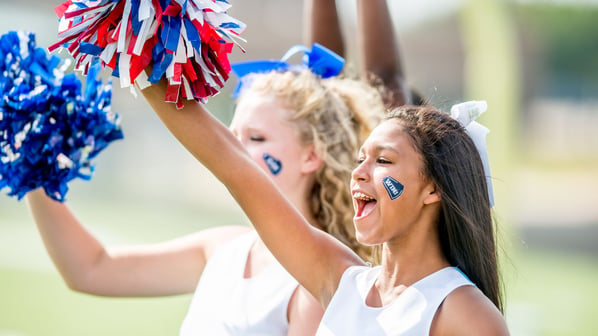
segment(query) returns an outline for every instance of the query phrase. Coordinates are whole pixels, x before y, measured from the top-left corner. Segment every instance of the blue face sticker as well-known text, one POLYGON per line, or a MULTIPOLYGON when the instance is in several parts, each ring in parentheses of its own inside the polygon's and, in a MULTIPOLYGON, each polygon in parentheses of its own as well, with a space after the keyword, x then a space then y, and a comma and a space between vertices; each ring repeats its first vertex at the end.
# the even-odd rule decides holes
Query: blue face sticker
POLYGON ((402 194, 404 187, 402 184, 393 178, 389 176, 383 178, 382 182, 388 193, 391 200, 393 200, 397 198, 402 194))
POLYGON ((268 168, 272 174, 276 176, 280 173, 282 169, 282 165, 281 161, 266 153, 265 152, 262 156, 268 168))

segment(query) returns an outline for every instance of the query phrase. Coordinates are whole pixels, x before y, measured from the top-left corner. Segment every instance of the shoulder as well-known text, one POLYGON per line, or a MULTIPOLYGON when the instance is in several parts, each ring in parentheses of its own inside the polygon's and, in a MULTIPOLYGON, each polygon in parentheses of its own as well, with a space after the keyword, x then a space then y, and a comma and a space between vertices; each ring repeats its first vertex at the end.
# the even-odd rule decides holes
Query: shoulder
POLYGON ((186 237, 192 244, 196 244, 197 246, 201 246, 207 260, 218 248, 231 241, 241 236, 250 232, 254 232, 252 228, 248 226, 236 225, 228 225, 224 226, 220 226, 207 229, 197 232, 186 237))
POLYGON ((447 296, 435 315, 431 328, 430 335, 509 335, 508 329, 505 320, 501 313, 497 308, 476 286, 466 285, 457 288, 447 296))
POLYGON ((381 270, 381 266, 377 266, 373 267, 369 265, 351 265, 346 268, 342 274, 341 278, 339 282, 339 287, 343 283, 352 283, 359 284, 366 283, 371 284, 379 274, 381 270))
POLYGON ((239 236, 249 232, 254 232, 251 226, 237 225, 224 225, 222 226, 217 226, 203 230, 202 233, 206 236, 220 240, 231 240, 239 236))

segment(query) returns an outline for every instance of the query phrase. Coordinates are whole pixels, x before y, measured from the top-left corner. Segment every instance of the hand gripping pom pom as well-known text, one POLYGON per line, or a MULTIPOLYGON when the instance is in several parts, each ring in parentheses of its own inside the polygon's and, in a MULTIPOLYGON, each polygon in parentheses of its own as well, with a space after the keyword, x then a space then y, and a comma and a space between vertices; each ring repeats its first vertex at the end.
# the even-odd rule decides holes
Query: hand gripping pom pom
POLYGON ((114 140, 123 138, 118 116, 110 111, 111 97, 111 84, 104 85, 98 77, 100 65, 90 66, 85 91, 82 93, 81 82, 73 73, 65 74, 66 65, 56 56, 49 57, 44 49, 36 47, 34 34, 12 31, 0 37, 0 71, 4 74, 0 80, 0 92, 3 98, 0 102, 0 189, 9 188, 8 195, 21 199, 27 192, 42 187, 49 196, 62 203, 68 190, 67 183, 76 178, 88 180, 92 177, 94 166, 91 161, 95 157, 114 140))
POLYGON ((245 27, 243 23, 230 17, 226 11, 231 7, 226 0, 70 0, 55 8, 60 20, 58 37, 61 40, 49 48, 50 52, 63 45, 76 60, 75 68, 86 74, 90 63, 95 58, 100 58, 101 64, 112 69, 112 74, 120 79, 121 87, 129 87, 136 84, 143 89, 149 82, 156 83, 164 77, 169 81, 165 101, 175 103, 178 108, 182 108, 182 99, 196 99, 204 103, 207 97, 217 94, 228 78, 231 68, 227 57, 236 41, 245 27), (148 78, 143 70, 151 65, 152 72, 148 78))

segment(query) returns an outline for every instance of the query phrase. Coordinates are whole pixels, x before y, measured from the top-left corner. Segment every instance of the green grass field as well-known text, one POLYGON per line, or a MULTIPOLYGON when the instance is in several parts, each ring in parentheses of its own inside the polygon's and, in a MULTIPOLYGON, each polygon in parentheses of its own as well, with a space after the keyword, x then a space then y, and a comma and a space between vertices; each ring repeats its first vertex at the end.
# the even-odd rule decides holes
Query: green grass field
MULTIPOLYGON (((0 336, 35 336, 176 335, 185 315, 191 295, 162 298, 101 298, 73 292, 67 288, 47 257, 24 203, 5 198, 0 200, 0 336)), ((598 274, 598 261, 594 258, 553 251, 520 248, 516 251, 509 251, 511 260, 507 262, 505 268, 507 319, 513 335, 531 336, 574 335, 595 335, 596 319, 598 312, 598 287, 594 284, 598 274)), ((151 242, 167 239, 212 225, 227 223, 240 223, 236 213, 227 213, 187 207, 158 204, 143 207, 89 204, 82 202, 72 205, 81 219, 107 244, 151 242)))
MULTIPOLYGON (((191 295, 156 298, 104 298, 74 292, 67 288, 47 256, 24 201, 18 202, 3 195, 0 199, 0 336, 71 336, 140 335, 177 335, 191 299, 191 295)), ((161 202, 136 206, 119 203, 94 204, 81 201, 71 203, 71 208, 93 233, 107 245, 155 242, 177 237, 212 225, 237 224, 245 220, 233 211, 227 212, 176 205, 161 202)))
POLYGON ((598 288, 595 280, 598 276, 598 260, 594 257, 560 253, 555 251, 539 250, 522 250, 513 255, 513 266, 506 268, 505 281, 507 297, 506 310, 508 321, 513 335, 530 336, 538 335, 545 336, 569 335, 584 336, 596 335, 596 316, 598 316, 598 288))

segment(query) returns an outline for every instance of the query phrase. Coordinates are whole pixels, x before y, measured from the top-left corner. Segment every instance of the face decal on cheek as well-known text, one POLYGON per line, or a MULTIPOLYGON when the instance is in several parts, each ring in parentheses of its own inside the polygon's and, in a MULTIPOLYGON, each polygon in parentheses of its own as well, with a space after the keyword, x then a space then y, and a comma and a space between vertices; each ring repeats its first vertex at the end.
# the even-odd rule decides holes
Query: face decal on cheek
POLYGON ((404 187, 402 184, 393 178, 389 176, 383 178, 382 182, 389 195, 390 199, 393 200, 397 198, 402 194, 404 187))
POLYGON ((272 174, 276 176, 280 173, 282 169, 282 165, 281 161, 266 153, 265 152, 262 156, 268 168, 272 174))

